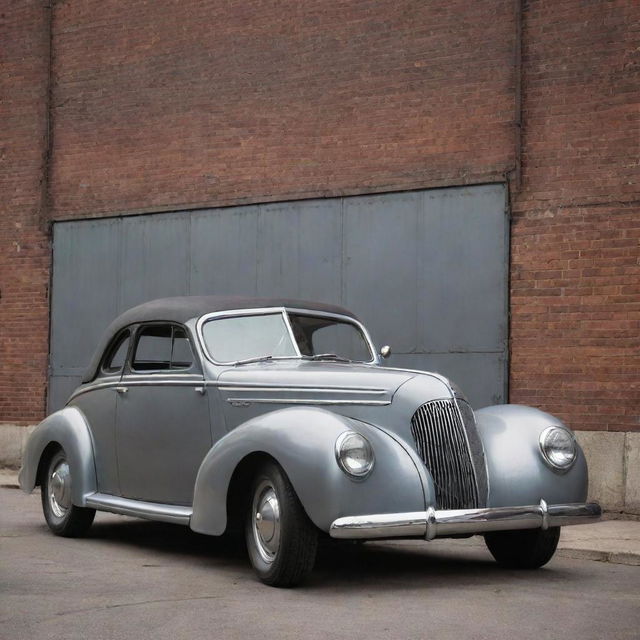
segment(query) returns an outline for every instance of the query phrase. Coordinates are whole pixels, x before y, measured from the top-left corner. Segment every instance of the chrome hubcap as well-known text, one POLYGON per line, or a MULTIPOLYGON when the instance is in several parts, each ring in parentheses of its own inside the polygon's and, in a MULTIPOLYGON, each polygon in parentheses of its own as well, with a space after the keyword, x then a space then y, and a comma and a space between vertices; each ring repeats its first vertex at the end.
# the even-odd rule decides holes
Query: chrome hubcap
POLYGON ((252 510, 252 530, 257 549, 263 561, 270 563, 274 561, 279 547, 280 537, 280 517, 279 502, 275 490, 269 481, 264 480, 258 487, 254 495, 252 510))
POLYGON ((63 518, 66 514, 71 505, 70 490, 71 479, 69 467, 66 461, 62 460, 55 467, 51 473, 49 481, 49 501, 52 513, 59 518, 63 518))

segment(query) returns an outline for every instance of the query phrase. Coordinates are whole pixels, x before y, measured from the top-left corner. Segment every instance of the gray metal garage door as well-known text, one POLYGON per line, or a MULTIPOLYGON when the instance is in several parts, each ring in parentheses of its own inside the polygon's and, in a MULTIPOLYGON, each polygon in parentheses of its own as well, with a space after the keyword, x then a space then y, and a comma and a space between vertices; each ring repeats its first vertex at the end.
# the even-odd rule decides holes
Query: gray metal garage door
POLYGON ((79 380, 105 327, 115 316, 131 306, 156 297, 191 294, 234 294, 296 297, 342 304, 355 311, 369 328, 377 344, 391 344, 394 353, 388 365, 440 371, 460 384, 476 407, 499 402, 506 399, 508 226, 504 185, 479 186, 148 215, 141 216, 55 223, 54 232, 49 409, 61 407, 79 380))

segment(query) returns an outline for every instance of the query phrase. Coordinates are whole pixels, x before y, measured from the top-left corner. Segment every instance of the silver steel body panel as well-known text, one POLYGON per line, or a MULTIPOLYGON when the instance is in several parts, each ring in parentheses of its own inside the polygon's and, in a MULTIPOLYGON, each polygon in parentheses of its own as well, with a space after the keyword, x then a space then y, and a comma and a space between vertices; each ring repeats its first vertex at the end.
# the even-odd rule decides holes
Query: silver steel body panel
POLYGON ((180 385, 180 376, 163 379, 161 384, 150 376, 144 376, 144 384, 136 384, 142 381, 135 375, 124 375, 120 384, 129 390, 125 393, 118 394, 116 430, 118 470, 121 495, 128 498, 173 504, 188 505, 192 503, 195 480, 200 464, 213 444, 209 421, 208 395, 198 392, 202 387, 202 378, 180 385))
POLYGON ((549 426, 563 424, 557 418, 535 409, 512 405, 489 407, 475 412, 477 433, 474 440, 467 432, 478 490, 478 510, 437 511, 432 477, 416 451, 410 420, 420 405, 436 400, 462 401, 460 394, 445 377, 432 373, 366 364, 295 360, 277 360, 236 366, 216 364, 207 358, 198 336, 198 317, 185 322, 203 372, 136 374, 126 371, 122 377, 99 375, 94 381, 80 386, 70 399, 68 407, 46 419, 30 438, 20 484, 27 491, 34 489, 39 458, 49 442, 57 442, 67 450, 73 481, 72 504, 191 525, 195 531, 220 536, 227 527, 227 492, 237 465, 254 453, 272 457, 284 468, 312 522, 328 533, 334 523, 353 518, 372 523, 396 523, 398 535, 411 535, 437 512, 437 535, 466 532, 485 521, 520 524, 501 509, 515 509, 527 523, 538 522, 541 499, 552 505, 542 518, 564 517, 563 524, 572 520, 554 510, 556 505, 584 504, 587 494, 587 467, 581 450, 569 472, 559 473, 545 464, 538 445, 540 433, 549 426), (347 430, 359 431, 370 440, 377 461, 370 475, 357 481, 347 476, 335 461, 335 441, 347 430))
POLYGON ((38 481, 38 468, 44 451, 49 444, 55 443, 64 449, 73 480, 71 486, 71 503, 78 506, 85 506, 87 496, 97 491, 97 486, 94 451, 90 429, 82 412, 77 407, 67 407, 49 416, 37 426, 30 436, 23 457, 22 467, 19 474, 20 487, 26 492, 32 492, 38 481))
POLYGON ((480 534, 495 531, 530 529, 593 523, 601 518, 601 508, 594 503, 565 504, 549 505, 542 499, 538 505, 459 510, 436 510, 431 508, 424 512, 402 513, 394 513, 340 518, 333 522, 330 529, 331 537, 342 539, 372 539, 402 537, 421 537, 429 540, 439 537, 480 534))

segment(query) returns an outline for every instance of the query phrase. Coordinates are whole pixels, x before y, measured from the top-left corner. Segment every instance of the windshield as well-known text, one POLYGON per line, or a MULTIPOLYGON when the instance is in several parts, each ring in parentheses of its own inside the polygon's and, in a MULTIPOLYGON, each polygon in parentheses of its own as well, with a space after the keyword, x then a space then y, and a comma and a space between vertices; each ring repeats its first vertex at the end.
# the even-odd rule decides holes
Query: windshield
POLYGON ((336 318, 302 313, 291 313, 276 312, 266 314, 225 317, 211 319, 203 325, 202 333, 208 353, 218 363, 235 363, 265 359, 290 358, 302 358, 322 360, 370 362, 373 357, 366 339, 359 327, 349 321, 336 318))

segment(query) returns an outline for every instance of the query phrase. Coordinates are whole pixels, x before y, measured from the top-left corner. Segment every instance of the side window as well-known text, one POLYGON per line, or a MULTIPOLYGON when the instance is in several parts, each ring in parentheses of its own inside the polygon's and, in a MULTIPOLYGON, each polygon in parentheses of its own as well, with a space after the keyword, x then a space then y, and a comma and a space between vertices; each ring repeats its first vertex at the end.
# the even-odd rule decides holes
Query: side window
POLYGON ((184 329, 177 327, 173 327, 173 340, 171 362, 171 369, 187 369, 191 367, 193 363, 193 356, 188 337, 184 329))
POLYGON ((102 367, 102 372, 106 374, 114 374, 119 373, 122 369, 126 360, 131 335, 129 329, 120 334, 112 344, 106 354, 102 367))
POLYGON ((138 335, 135 352, 132 363, 132 369, 139 372, 184 369, 190 368, 194 362, 188 338, 184 329, 170 325, 150 325, 142 328, 138 335))

